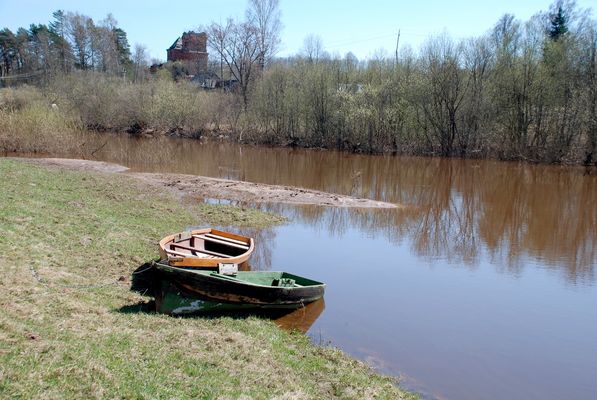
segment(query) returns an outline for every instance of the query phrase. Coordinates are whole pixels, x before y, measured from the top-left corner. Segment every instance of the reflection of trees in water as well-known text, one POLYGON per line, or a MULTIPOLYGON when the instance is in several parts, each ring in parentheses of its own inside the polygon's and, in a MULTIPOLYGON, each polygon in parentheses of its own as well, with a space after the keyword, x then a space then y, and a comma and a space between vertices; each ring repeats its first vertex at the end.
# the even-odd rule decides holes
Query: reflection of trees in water
POLYGON ((352 226, 374 237, 379 234, 395 243, 399 243, 406 238, 410 239, 417 254, 425 257, 445 259, 452 263, 460 263, 474 267, 484 253, 501 269, 510 274, 519 275, 528 256, 553 269, 563 268, 569 282, 592 282, 594 278, 594 266, 597 259, 597 208, 594 203, 597 198, 597 183, 594 177, 584 176, 580 169, 458 160, 428 159, 424 168, 418 163, 401 165, 400 178, 402 193, 398 196, 418 205, 399 210, 351 210, 338 208, 269 206, 270 210, 279 212, 340 237, 352 226))
POLYGON ((444 258, 452 262, 458 262, 473 266, 477 263, 479 250, 475 238, 474 224, 478 209, 474 196, 460 193, 453 189, 458 186, 468 185, 469 176, 462 176, 454 173, 454 168, 451 163, 436 170, 433 178, 435 182, 427 187, 417 187, 411 196, 419 199, 420 211, 410 222, 410 234, 413 238, 414 246, 418 254, 434 258, 444 258))
POLYGON ((423 170, 407 169, 404 173, 407 178, 403 182, 430 182, 426 185, 409 184, 403 187, 408 198, 412 198, 420 206, 418 215, 409 221, 409 230, 419 254, 472 264, 476 262, 482 250, 486 250, 495 264, 501 265, 511 273, 518 274, 522 268, 526 256, 531 256, 550 268, 566 267, 565 272, 569 281, 594 281, 594 266, 597 259, 597 209, 594 204, 597 197, 597 182, 594 177, 584 176, 581 169, 506 163, 439 159, 431 161, 434 167, 423 170))
POLYGON ((278 204, 268 204, 260 206, 265 210, 284 215, 291 221, 298 221, 318 231, 326 232, 332 236, 340 238, 350 229, 355 227, 373 237, 381 234, 395 243, 400 243, 408 234, 406 222, 418 212, 413 207, 402 210, 388 209, 354 209, 335 207, 309 206, 301 206, 278 204))
MULTIPOLYGON (((569 282, 593 281, 596 260, 597 224, 597 178, 583 175, 583 169, 487 161, 429 158, 353 155, 332 151, 313 151, 242 146, 225 143, 202 144, 198 141, 172 140, 140 140, 116 137, 96 155, 101 159, 121 163, 140 170, 188 173, 274 184, 291 185, 410 205, 404 210, 351 210, 320 207, 294 207, 269 205, 268 209, 276 211, 276 206, 292 219, 298 219, 340 238, 351 227, 356 227, 373 237, 380 234, 397 244, 408 237, 418 255, 474 266, 485 252, 494 263, 510 273, 518 274, 523 267, 526 257, 533 257, 550 268, 564 270, 569 282)), ((254 261, 265 269, 271 268, 271 249, 267 249, 273 230, 262 234, 254 261)))
POLYGON ((581 170, 558 167, 541 167, 521 165, 511 169, 507 174, 489 170, 494 183, 482 192, 484 197, 482 201, 487 204, 479 229, 480 234, 493 256, 501 258, 504 264, 517 269, 521 254, 527 254, 538 259, 547 266, 553 269, 565 263, 567 277, 571 282, 584 281, 594 281, 594 267, 597 256, 597 209, 594 204, 597 197, 597 181, 592 177, 584 176, 581 170))

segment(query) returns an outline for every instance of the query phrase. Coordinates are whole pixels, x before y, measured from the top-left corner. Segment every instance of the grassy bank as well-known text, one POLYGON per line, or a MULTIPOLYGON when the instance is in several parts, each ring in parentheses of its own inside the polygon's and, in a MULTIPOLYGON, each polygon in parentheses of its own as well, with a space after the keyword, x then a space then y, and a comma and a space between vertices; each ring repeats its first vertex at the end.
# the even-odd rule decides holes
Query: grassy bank
MULTIPOLYGON (((226 207, 190 208, 169 197, 124 176, 42 169, 16 161, 0 160, 0 287, 2 292, 0 322, 0 398, 188 398, 396 398, 407 397, 388 379, 375 374, 363 364, 347 357, 336 349, 313 346, 305 336, 281 331, 272 322, 253 318, 236 320, 229 318, 204 319, 196 318, 181 319, 143 312, 142 303, 147 299, 129 291, 131 272, 157 254, 156 241, 167 233, 203 223, 207 217, 215 224, 222 218, 244 218, 243 211, 226 207)), ((258 224, 265 216, 253 213, 247 224, 258 224)))

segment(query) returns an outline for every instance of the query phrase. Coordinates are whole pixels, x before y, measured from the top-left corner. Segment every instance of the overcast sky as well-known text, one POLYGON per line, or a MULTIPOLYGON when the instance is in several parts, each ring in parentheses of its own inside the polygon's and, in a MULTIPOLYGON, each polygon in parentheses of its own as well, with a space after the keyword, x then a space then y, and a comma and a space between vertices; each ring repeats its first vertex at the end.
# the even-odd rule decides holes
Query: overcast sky
MULTIPOLYGON (((341 1, 313 0, 280 0, 284 28, 281 33, 281 56, 295 54, 300 51, 305 37, 310 34, 320 35, 327 52, 343 55, 351 50, 359 59, 369 58, 383 48, 389 55, 394 53, 397 31, 401 30, 400 47, 408 45, 416 49, 431 35, 446 32, 456 39, 478 36, 488 31, 503 14, 511 13, 524 22, 537 12, 547 10, 552 1, 531 0, 467 1, 460 0, 440 1, 345 0, 341 1)), ((113 14, 122 29, 126 30, 131 47, 138 43, 146 46, 152 58, 166 59, 166 50, 183 31, 191 30, 214 21, 225 21, 227 17, 243 18, 247 3, 245 0, 175 1, 147 0, 105 0, 87 1, 65 0, 0 0, 0 28, 7 27, 14 31, 19 27, 27 27, 32 23, 49 23, 53 11, 60 9, 88 15, 98 22, 109 13, 113 14)), ((594 18, 597 0, 576 0, 579 8, 592 8, 594 18)))

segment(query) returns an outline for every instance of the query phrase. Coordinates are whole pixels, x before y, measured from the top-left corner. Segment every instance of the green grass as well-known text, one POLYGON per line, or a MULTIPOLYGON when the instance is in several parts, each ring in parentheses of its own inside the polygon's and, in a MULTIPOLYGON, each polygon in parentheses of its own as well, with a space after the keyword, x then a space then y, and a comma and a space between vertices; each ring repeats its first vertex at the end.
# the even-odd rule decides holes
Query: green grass
POLYGON ((0 160, 0 331, 0 398, 43 398, 209 399, 216 398, 238 399, 408 398, 391 379, 375 374, 365 365, 346 356, 337 349, 314 346, 304 335, 282 331, 269 321, 255 318, 175 318, 141 311, 147 299, 129 291, 131 273, 140 265, 157 256, 157 240, 168 233, 208 222, 244 220, 246 225, 262 225, 280 220, 258 212, 228 207, 186 207, 169 195, 161 194, 126 176, 44 169, 16 161, 0 160))

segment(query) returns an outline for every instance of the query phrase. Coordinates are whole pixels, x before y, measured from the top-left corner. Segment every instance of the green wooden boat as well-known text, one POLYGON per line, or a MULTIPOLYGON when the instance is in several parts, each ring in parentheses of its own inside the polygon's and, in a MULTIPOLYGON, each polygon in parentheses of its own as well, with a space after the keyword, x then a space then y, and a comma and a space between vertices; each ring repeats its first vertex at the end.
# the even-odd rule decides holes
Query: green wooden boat
POLYGON ((153 264, 159 273, 159 285, 156 292, 156 308, 158 312, 174 315, 180 315, 207 312, 236 311, 259 309, 295 309, 322 298, 325 290, 325 284, 320 282, 285 272, 257 271, 236 271, 231 274, 225 274, 211 270, 186 269, 171 266, 161 261, 153 264))

